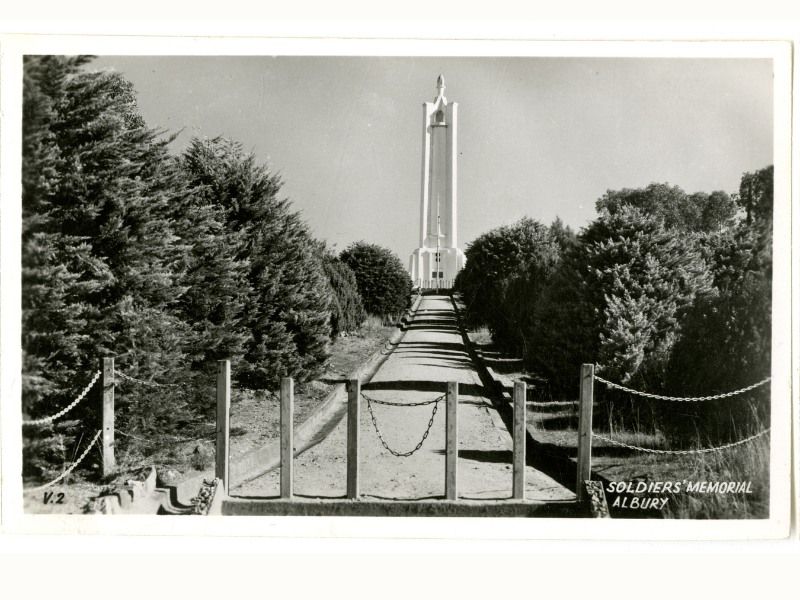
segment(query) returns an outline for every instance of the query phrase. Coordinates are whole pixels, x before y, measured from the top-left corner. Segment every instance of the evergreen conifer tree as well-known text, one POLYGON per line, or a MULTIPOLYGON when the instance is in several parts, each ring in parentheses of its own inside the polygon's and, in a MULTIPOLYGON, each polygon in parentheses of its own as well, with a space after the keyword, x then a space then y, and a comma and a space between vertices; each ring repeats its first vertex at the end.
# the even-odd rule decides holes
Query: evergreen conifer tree
MULTIPOLYGON (((737 226, 705 240, 714 285, 708 293, 698 297, 683 324, 683 332, 675 347, 669 366, 665 389, 667 393, 683 395, 709 395, 727 392, 748 386, 769 376, 771 363, 772 300, 772 166, 756 172, 743 174, 738 202, 745 214, 737 226)), ((752 392, 720 401, 693 404, 683 411, 681 421, 664 412, 663 421, 671 437, 680 437, 690 421, 690 428, 715 441, 735 440, 765 427, 770 420, 769 385, 752 392)))
POLYGON ((375 244, 359 241, 351 244, 341 253, 340 258, 354 273, 365 310, 370 314, 380 317, 385 320, 397 317, 408 306, 412 284, 411 278, 398 257, 388 249, 375 244))
POLYGON ((567 240, 570 234, 561 230, 559 224, 550 229, 533 219, 524 218, 514 224, 500 227, 479 236, 466 250, 466 266, 459 274, 456 284, 463 296, 466 306, 466 318, 470 326, 487 325, 497 346, 514 353, 527 352, 532 336, 533 321, 540 294, 559 260, 561 239, 567 240))
POLYGON ((358 289, 357 281, 353 272, 346 264, 328 250, 321 247, 323 266, 328 279, 332 295, 331 320, 331 336, 335 337, 343 333, 353 332, 359 328, 367 316, 358 289))
MULTIPOLYGON (((97 367, 100 356, 115 355, 120 369, 140 378, 179 381, 187 328, 170 310, 183 291, 177 284, 176 265, 185 248, 173 234, 169 211, 179 174, 165 148, 169 141, 145 125, 138 112, 132 86, 117 73, 87 71, 85 57, 30 56, 25 58, 23 180, 23 325, 24 379, 23 410, 32 417, 52 413, 72 398, 97 367)), ((96 405, 86 401, 72 414, 82 427, 94 427, 96 405)), ((126 407, 137 398, 134 389, 117 403, 124 423, 126 407)), ((47 430, 29 433, 34 437, 47 437, 47 430)))
POLYGON ((246 282, 248 289, 242 313, 241 326, 247 333, 243 362, 235 371, 241 382, 255 388, 274 387, 281 376, 292 376, 304 380, 318 373, 328 356, 331 293, 314 240, 298 214, 292 211, 288 200, 277 197, 282 185, 280 178, 256 163, 254 155, 243 152, 240 144, 220 138, 209 140, 193 140, 182 161, 191 185, 202 187, 204 196, 224 217, 226 243, 233 251, 229 258, 242 266, 246 265, 246 282))

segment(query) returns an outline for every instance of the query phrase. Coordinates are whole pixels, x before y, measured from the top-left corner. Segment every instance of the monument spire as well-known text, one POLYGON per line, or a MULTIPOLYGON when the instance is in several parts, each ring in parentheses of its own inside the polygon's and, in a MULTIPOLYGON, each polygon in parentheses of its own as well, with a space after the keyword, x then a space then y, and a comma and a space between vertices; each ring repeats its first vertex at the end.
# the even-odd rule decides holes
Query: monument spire
POLYGON ((446 87, 443 75, 441 73, 437 79, 436 88, 437 86, 437 95, 434 101, 434 104, 439 104, 440 102, 445 105, 447 104, 447 100, 444 94, 446 87))
POLYGON ((451 287, 458 272, 463 268, 465 256, 458 246, 457 233, 457 102, 449 103, 444 95, 446 87, 444 77, 440 74, 436 81, 437 95, 434 102, 423 102, 422 161, 422 185, 420 207, 420 244, 410 257, 409 271, 416 286, 429 289, 446 289, 451 287))

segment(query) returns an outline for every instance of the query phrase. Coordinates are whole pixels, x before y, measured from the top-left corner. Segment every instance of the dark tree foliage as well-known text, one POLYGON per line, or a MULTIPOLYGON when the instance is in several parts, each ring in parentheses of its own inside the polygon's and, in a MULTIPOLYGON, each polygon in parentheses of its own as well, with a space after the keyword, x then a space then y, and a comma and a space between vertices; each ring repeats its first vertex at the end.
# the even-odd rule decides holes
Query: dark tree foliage
MULTIPOLYGON (((244 360, 235 369, 241 383, 255 388, 274 387, 281 376, 292 376, 302 381, 318 373, 327 358, 330 335, 330 309, 332 296, 316 243, 298 213, 292 212, 288 201, 277 197, 282 184, 279 177, 258 164, 252 154, 245 154, 239 143, 217 138, 212 140, 193 140, 182 160, 191 184, 200 188, 204 199, 224 223, 224 243, 230 249, 226 262, 234 262, 244 272, 229 274, 230 283, 223 286, 232 301, 230 316, 241 333, 247 332, 244 340, 244 360), (242 311, 235 307, 242 302, 242 311)), ((217 306, 220 311, 226 301, 224 292, 217 306)), ((228 345, 237 343, 236 339, 230 339, 228 345)))
MULTIPOLYGON (((118 379, 115 407, 118 429, 147 437, 195 426, 214 403, 208 384, 216 360, 230 357, 243 384, 271 388, 282 375, 305 379, 320 370, 326 359, 331 330, 329 310, 333 295, 315 239, 287 201, 278 198, 281 182, 235 144, 224 140, 196 141, 179 160, 167 153, 171 139, 147 127, 138 112, 133 86, 117 73, 87 70, 88 57, 29 56, 24 61, 22 282, 23 414, 27 419, 51 415, 70 402, 90 379, 102 356, 115 356, 117 369, 142 380, 178 384, 178 388, 149 388, 118 379)), ((58 473, 77 456, 98 427, 99 397, 95 392, 53 426, 25 428, 24 472, 41 477, 58 473)), ((127 438, 121 438, 116 447, 125 454, 127 438)))
MULTIPOLYGON (((758 172, 743 174, 741 190, 745 193, 739 200, 749 215, 733 229, 706 241, 714 280, 712 290, 698 299, 683 324, 683 334, 676 344, 670 361, 665 388, 671 393, 683 395, 712 395, 746 387, 769 375, 771 361, 772 222, 772 166, 758 172)), ((662 419, 671 437, 678 438, 683 436, 687 427, 715 441, 737 440, 769 424, 769 385, 755 391, 732 398, 688 405, 678 420, 672 413, 664 412, 662 419)))
POLYGON ((229 358, 234 365, 240 365, 253 334, 245 326, 244 310, 252 289, 247 279, 248 260, 237 255, 236 251, 241 241, 241 231, 228 229, 223 209, 207 198, 208 188, 199 186, 189 195, 174 204, 175 210, 174 222, 176 231, 181 238, 192 241, 192 245, 181 259, 180 268, 183 274, 179 281, 185 289, 176 306, 178 313, 190 328, 186 353, 192 369, 210 375, 216 368, 216 361, 229 358))
MULTIPOLYGON (((503 321, 503 308, 498 300, 501 293, 500 288, 509 277, 520 270, 534 250, 536 243, 542 236, 542 225, 531 219, 524 219, 512 225, 501 226, 483 234, 468 245, 465 252, 466 264, 458 274, 455 286, 462 296, 466 308, 464 317, 470 327, 488 326, 492 331, 493 325, 503 321)), ((503 343, 495 339, 496 343, 503 343)))
POLYGON ((710 279, 705 262, 691 237, 678 235, 664 227, 658 219, 646 216, 634 209, 624 209, 615 215, 603 215, 587 229, 583 238, 589 270, 586 283, 593 297, 593 305, 601 309, 602 325, 599 335, 598 364, 605 373, 624 383, 636 380, 647 386, 660 382, 672 345, 677 337, 681 319, 698 294, 706 293, 710 287, 710 279))
MULTIPOLYGON (((23 300, 23 413, 32 417, 52 414, 71 400, 88 380, 102 355, 116 355, 121 369, 141 378, 180 381, 186 326, 170 311, 182 290, 177 286, 175 265, 186 248, 171 229, 170 206, 181 187, 179 173, 166 151, 167 141, 146 126, 138 113, 132 86, 116 73, 86 71, 81 68, 89 59, 45 56, 25 57, 23 112, 23 233, 22 248, 23 300)), ((42 446, 71 448, 80 435, 94 433, 97 404, 86 400, 70 415, 74 419, 63 424, 63 438, 53 438, 48 428, 26 431, 32 437, 26 469, 41 472, 59 457, 42 450, 42 446)), ((123 415, 127 404, 136 400, 135 392, 119 401, 123 415)))
POLYGON ((331 323, 331 336, 335 337, 343 333, 357 331, 367 316, 358 290, 358 286, 355 275, 351 269, 342 260, 323 248, 322 253, 323 265, 332 294, 331 323))
POLYGON ((555 393, 573 395, 576 388, 576 374, 581 363, 589 361, 597 352, 597 344, 587 332, 597 331, 599 327, 599 315, 589 303, 584 282, 584 250, 579 238, 579 242, 571 246, 564 252, 548 284, 542 291, 537 309, 535 345, 529 355, 525 356, 526 362, 547 378, 551 390, 555 393))
MULTIPOLYGON (((686 194, 680 187, 654 183, 645 188, 608 191, 597 203, 599 217, 576 236, 557 220, 544 236, 542 226, 527 220, 483 234, 467 249, 467 265, 456 281, 467 305, 468 325, 488 325, 496 344, 511 352, 521 352, 529 367, 547 378, 551 391, 573 397, 581 363, 595 363, 601 376, 639 389, 671 395, 710 395, 744 387, 763 379, 769 373, 771 340, 772 166, 756 172, 743 174, 739 194, 731 197, 723 192, 686 194)), ((624 425, 635 419, 639 428, 661 428, 677 446, 693 445, 706 439, 733 441, 764 427, 769 421, 769 387, 742 397, 706 403, 660 404, 603 389, 598 425, 603 421, 624 425)))
POLYGON ((561 219, 558 216, 549 227, 549 233, 554 242, 558 245, 560 254, 564 254, 574 248, 578 243, 578 238, 575 232, 569 226, 565 225, 561 219))
POLYGON ((466 266, 457 276, 456 287, 461 293, 466 306, 465 319, 470 327, 487 325, 496 344, 507 351, 529 355, 535 342, 535 327, 540 296, 559 260, 561 247, 570 245, 571 231, 560 222, 556 222, 549 228, 531 219, 525 218, 511 225, 499 227, 478 237, 466 250, 466 266))
POLYGON ((354 273, 365 310, 370 314, 386 319, 396 318, 408 305, 412 286, 411 278, 398 257, 388 249, 375 244, 359 241, 350 245, 341 253, 340 258, 354 273))
POLYGON ((745 173, 741 178, 739 194, 736 200, 745 213, 747 225, 768 226, 771 230, 773 206, 773 188, 774 170, 772 165, 752 173, 745 173))
POLYGON ((614 214, 626 206, 637 208, 644 214, 659 218, 667 229, 673 229, 688 232, 711 232, 730 226, 736 214, 736 202, 724 192, 686 194, 680 187, 653 183, 645 188, 631 189, 627 188, 617 191, 609 191, 597 201, 596 206, 598 213, 614 214))
POLYGON ((580 234, 580 242, 566 257, 544 296, 540 330, 542 340, 536 361, 560 388, 572 390, 581 362, 595 362, 603 376, 623 383, 648 386, 659 385, 672 347, 678 334, 680 320, 696 297, 709 289, 710 278, 700 252, 690 236, 677 236, 665 227, 659 218, 645 215, 638 209, 626 206, 612 213, 605 212, 580 234))

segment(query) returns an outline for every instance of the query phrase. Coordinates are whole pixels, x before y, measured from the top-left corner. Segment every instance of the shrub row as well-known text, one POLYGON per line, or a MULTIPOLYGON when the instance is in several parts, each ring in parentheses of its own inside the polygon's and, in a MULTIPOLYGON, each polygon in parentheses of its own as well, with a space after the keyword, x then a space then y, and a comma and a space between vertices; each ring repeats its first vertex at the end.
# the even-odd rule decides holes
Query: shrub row
MULTIPOLYGON (((466 249, 467 265, 457 279, 457 288, 464 296, 470 326, 487 325, 497 346, 522 356, 530 368, 547 378, 551 391, 574 396, 580 363, 593 362, 603 377, 634 388, 671 395, 709 395, 734 390, 760 380, 769 373, 771 340, 772 166, 743 176, 739 194, 729 196, 723 192, 687 194, 678 187, 655 183, 644 189, 611 191, 597 201, 598 217, 576 235, 558 220, 549 227, 528 219, 484 233, 466 249)), ((737 439, 768 421, 768 388, 731 400, 686 406, 677 412, 674 405, 638 404, 645 410, 636 409, 638 423, 662 429, 675 440, 692 438, 737 439)), ((606 394, 620 418, 631 418, 633 400, 621 394, 606 394)))
MULTIPOLYGON (((273 388, 281 376, 291 375, 301 381, 315 376, 325 366, 331 337, 358 328, 368 310, 393 310, 408 299, 404 279, 377 286, 363 282, 347 265, 358 244, 338 258, 317 241, 288 200, 280 197, 282 181, 236 143, 222 138, 193 140, 178 157, 167 148, 174 138, 148 127, 137 110, 134 87, 118 73, 88 69, 89 57, 28 56, 24 61, 22 289, 23 414, 31 418, 52 414, 67 404, 88 380, 102 356, 116 356, 119 369, 139 379, 179 384, 181 391, 125 386, 117 401, 120 428, 163 432, 185 427, 212 410, 213 396, 208 390, 217 359, 230 358, 238 385, 254 388, 273 388)), ((92 402, 82 402, 65 422, 39 429, 26 428, 25 472, 59 471, 78 442, 98 421, 92 402)))

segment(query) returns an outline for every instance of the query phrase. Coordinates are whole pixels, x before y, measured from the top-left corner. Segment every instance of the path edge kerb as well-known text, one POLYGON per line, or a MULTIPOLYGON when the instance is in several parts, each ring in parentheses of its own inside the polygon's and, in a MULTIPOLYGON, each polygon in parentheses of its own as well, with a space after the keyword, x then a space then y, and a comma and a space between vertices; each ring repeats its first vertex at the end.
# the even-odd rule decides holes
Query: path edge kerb
MULTIPOLYGON (((347 385, 345 381, 335 385, 322 402, 294 431, 294 456, 297 456, 323 441, 335 428, 347 413, 347 385)), ((264 446, 247 452, 231 461, 230 470, 231 490, 263 475, 280 465, 280 449, 279 440, 272 440, 264 446)), ((357 379, 363 384, 367 384, 392 353, 394 348, 386 351, 386 343, 394 347, 401 342, 420 305, 422 296, 418 295, 400 319, 395 330, 384 345, 373 353, 363 365, 348 375, 346 380, 357 379)), ((183 502, 190 503, 205 479, 213 479, 214 475, 212 469, 189 476, 175 485, 178 498, 183 502)))
MULTIPOLYGON (((513 420, 513 399, 510 391, 513 387, 513 382, 487 365, 481 352, 470 340, 461 315, 463 310, 458 304, 454 293, 449 296, 454 308, 457 323, 467 349, 478 371, 479 375, 488 385, 488 396, 492 401, 502 421, 510 433, 513 420)), ((534 456, 543 446, 533 436, 530 429, 526 426, 526 463, 540 469, 559 483, 574 493, 577 473, 577 462, 566 453, 554 448, 548 448, 546 456, 534 456), (536 461, 549 462, 555 471, 544 470, 542 464, 536 465, 536 461), (562 478, 557 477, 556 470, 560 474, 562 478), (565 481, 562 475, 566 475, 565 481)), ((628 511, 611 509, 611 517, 627 517, 642 518, 641 514, 628 511)), ((592 469, 591 480, 599 482, 606 490, 610 480, 592 469)), ((577 506, 577 510, 585 516, 592 512, 592 506, 587 503, 583 506, 577 506)), ((618 494, 606 492, 607 501, 610 506, 618 494)))
MULTIPOLYGON (((451 293, 450 298, 456 318, 457 325, 462 336, 465 346, 477 370, 487 389, 488 395, 510 435, 512 431, 513 415, 513 399, 509 389, 513 388, 513 383, 487 365, 479 349, 473 344, 468 335, 462 316, 463 309, 459 305, 456 294, 451 293)), ((531 465, 531 456, 538 444, 526 426, 526 464, 531 465)), ((558 460, 562 469, 573 470, 577 474, 577 468, 572 460, 568 456, 565 455, 551 458, 558 460)), ((557 481, 562 485, 574 493, 576 486, 565 481, 557 481)), ((578 512, 584 512, 584 507, 575 505, 578 512)))

